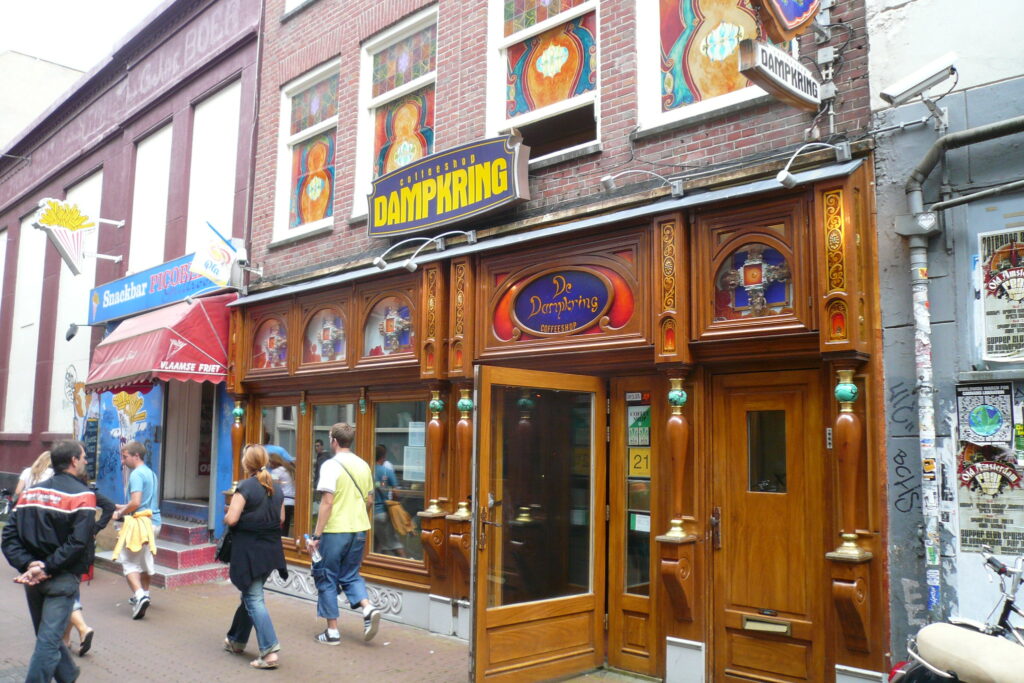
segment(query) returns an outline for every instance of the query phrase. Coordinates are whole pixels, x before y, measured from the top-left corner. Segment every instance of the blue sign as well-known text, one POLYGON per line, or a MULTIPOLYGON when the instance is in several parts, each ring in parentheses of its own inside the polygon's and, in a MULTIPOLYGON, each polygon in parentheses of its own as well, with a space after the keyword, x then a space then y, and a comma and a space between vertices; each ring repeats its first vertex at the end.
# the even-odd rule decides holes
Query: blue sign
POLYGON ((516 201, 530 198, 527 180, 528 147, 521 146, 521 137, 510 135, 473 142, 416 160, 373 181, 373 191, 369 198, 369 237, 377 237, 425 231, 490 212, 516 201))
POLYGON ((542 274, 525 283, 516 295, 513 304, 513 317, 518 326, 530 334, 545 336, 576 333, 588 328, 600 320, 606 313, 612 300, 612 285, 605 277, 594 271, 579 269, 563 269, 542 274))
POLYGON ((93 289, 90 294, 89 325, 123 318, 183 300, 188 296, 214 291, 223 288, 204 276, 193 274, 190 267, 195 254, 190 254, 127 277, 107 283, 93 289))

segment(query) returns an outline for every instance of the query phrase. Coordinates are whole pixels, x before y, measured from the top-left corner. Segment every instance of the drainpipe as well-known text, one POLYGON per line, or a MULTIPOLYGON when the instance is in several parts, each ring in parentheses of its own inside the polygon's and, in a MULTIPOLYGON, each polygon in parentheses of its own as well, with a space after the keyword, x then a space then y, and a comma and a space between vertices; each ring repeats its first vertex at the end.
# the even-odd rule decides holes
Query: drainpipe
MULTIPOLYGON (((896 233, 907 238, 910 253, 911 285, 915 333, 915 362, 917 382, 919 432, 919 444, 922 472, 938 473, 935 464, 935 418, 928 279, 928 244, 931 237, 941 232, 936 214, 925 210, 923 202, 923 185, 948 150, 1002 137, 1024 131, 1024 115, 939 137, 911 173, 905 186, 910 216, 897 218, 896 233)), ((922 476, 922 499, 926 561, 927 606, 930 614, 935 615, 941 603, 941 555, 938 481, 934 474, 931 479, 922 476)), ((933 205, 932 210, 941 210, 980 196, 988 196, 1013 189, 1020 183, 1010 183, 1001 187, 933 205)))

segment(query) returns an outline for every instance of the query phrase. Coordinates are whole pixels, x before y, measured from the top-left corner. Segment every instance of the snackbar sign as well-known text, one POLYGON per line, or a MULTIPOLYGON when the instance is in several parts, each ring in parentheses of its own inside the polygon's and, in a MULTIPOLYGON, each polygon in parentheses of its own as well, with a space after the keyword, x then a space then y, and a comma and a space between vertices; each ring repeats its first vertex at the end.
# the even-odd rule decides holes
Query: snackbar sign
POLYGON ((820 94, 821 86, 813 77, 810 71, 798 61, 785 52, 769 44, 745 38, 740 44, 740 72, 750 80, 781 100, 795 107, 810 111, 817 111, 821 103, 820 94))
POLYGON ((420 159, 376 179, 369 200, 369 237, 387 237, 430 230, 483 215, 515 202, 529 199, 527 176, 529 147, 523 146, 519 135, 512 134, 471 143, 420 159))

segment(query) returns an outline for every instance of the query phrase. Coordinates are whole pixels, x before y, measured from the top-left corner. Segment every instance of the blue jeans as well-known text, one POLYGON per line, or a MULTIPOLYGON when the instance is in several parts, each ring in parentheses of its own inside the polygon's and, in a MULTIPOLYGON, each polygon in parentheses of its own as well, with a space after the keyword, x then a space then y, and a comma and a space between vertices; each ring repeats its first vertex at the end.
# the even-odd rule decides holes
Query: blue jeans
POLYGON ((77 679, 79 671, 62 639, 79 587, 79 577, 73 574, 62 573, 37 585, 24 587, 33 625, 37 638, 26 676, 25 683, 48 683, 54 679, 59 683, 69 683, 77 679))
POLYGON ((349 603, 353 608, 357 608, 362 600, 367 599, 366 585, 359 572, 366 540, 366 532, 354 533, 326 533, 322 535, 319 549, 322 556, 321 562, 312 565, 312 573, 318 593, 317 610, 318 616, 333 621, 339 617, 338 598, 339 587, 343 590, 349 603))
POLYGON ((264 585, 269 575, 266 574, 255 578, 246 591, 242 592, 240 605, 236 610, 232 624, 227 634, 228 639, 234 643, 244 646, 248 641, 251 631, 255 628, 259 650, 261 657, 280 650, 278 640, 268 611, 264 601, 264 585))

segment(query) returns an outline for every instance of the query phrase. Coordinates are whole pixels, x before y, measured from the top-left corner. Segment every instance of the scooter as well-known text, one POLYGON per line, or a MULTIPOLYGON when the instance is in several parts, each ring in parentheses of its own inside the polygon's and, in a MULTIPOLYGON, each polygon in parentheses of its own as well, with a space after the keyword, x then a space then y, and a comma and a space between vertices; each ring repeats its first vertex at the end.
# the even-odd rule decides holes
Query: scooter
POLYGON ((1012 614, 1024 618, 1024 613, 1015 604, 1015 598, 1024 577, 1024 555, 1019 557, 1011 568, 992 555, 990 546, 981 546, 986 569, 999 576, 1001 599, 990 615, 987 622, 961 618, 951 618, 948 623, 935 623, 924 627, 908 642, 908 653, 911 659, 897 664, 889 673, 889 683, 928 683, 958 681, 965 683, 1024 683, 1024 629, 1009 622, 1012 614))

